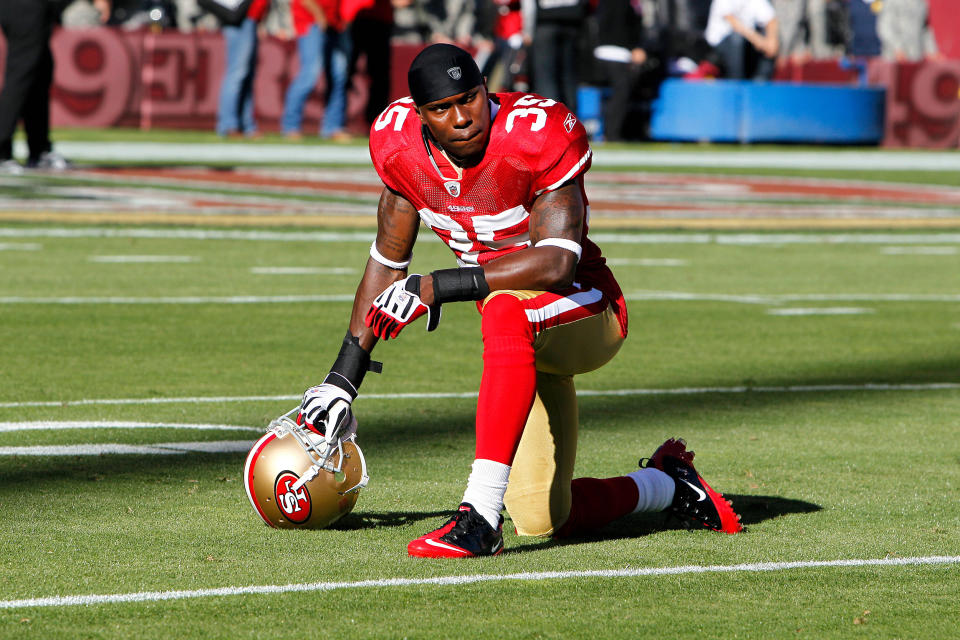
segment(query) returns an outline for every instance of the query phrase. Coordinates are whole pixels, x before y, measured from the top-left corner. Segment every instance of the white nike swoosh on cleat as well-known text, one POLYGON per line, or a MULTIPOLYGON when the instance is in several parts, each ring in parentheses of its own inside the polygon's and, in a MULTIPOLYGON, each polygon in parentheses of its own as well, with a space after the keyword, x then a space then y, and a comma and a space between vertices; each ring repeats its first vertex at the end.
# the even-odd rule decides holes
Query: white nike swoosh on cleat
POLYGON ((680 480, 689 486, 699 495, 698 502, 703 501, 707 498, 707 494, 703 490, 689 482, 682 479, 680 480))
POLYGON ((423 540, 429 545, 445 549, 459 553, 464 554, 469 554, 469 552, 463 549, 434 540, 434 539, 427 538, 423 540))

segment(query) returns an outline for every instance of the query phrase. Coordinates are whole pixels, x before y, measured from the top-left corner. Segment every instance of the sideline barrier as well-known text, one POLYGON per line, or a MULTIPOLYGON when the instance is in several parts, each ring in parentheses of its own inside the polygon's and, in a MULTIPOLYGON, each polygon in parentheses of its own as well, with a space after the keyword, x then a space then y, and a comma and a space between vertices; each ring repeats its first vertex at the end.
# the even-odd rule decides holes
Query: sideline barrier
POLYGON ((884 136, 885 89, 873 87, 851 87, 733 80, 693 81, 670 79, 662 84, 659 97, 654 103, 650 131, 652 139, 669 141, 758 142, 775 142, 867 145, 880 143, 884 136))

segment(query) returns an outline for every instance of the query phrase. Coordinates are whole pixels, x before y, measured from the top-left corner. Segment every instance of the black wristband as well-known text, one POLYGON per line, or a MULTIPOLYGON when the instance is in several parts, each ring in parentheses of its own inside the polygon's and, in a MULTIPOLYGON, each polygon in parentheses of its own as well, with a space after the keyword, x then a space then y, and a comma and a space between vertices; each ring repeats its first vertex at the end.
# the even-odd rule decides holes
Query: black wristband
POLYGON ((490 288, 486 281, 483 269, 476 267, 437 270, 432 272, 434 296, 435 304, 441 304, 447 302, 482 300, 490 294, 490 288))
POLYGON ((357 397, 359 388, 367 371, 378 373, 382 372, 382 363, 371 360, 370 354, 359 345, 359 339, 348 331, 344 339, 337 358, 330 371, 324 380, 325 384, 331 384, 345 390, 353 399, 357 397))

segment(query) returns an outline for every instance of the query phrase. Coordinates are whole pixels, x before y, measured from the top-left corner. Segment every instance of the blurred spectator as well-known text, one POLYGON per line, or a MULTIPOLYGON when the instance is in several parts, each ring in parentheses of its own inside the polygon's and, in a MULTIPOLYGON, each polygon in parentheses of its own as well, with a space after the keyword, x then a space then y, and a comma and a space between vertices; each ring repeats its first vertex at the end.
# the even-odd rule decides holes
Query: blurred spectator
POLYGON ((817 59, 837 58, 844 55, 851 39, 849 13, 846 0, 807 0, 807 18, 809 49, 812 58, 817 59))
POLYGON ((772 78, 775 68, 775 59, 779 50, 779 26, 773 7, 768 0, 713 0, 704 37, 714 51, 724 77, 731 79, 751 78, 758 80, 768 80, 772 78))
POLYGON ((580 55, 579 47, 582 26, 589 10, 588 0, 523 0, 523 32, 531 41, 531 51, 533 83, 533 90, 544 97, 560 101, 568 107, 573 113, 577 113, 577 95, 580 55))
POLYGON ((449 43, 456 44, 462 47, 471 47, 476 18, 476 9, 475 0, 428 0, 426 5, 428 24, 431 32, 430 39, 432 43, 449 43))
POLYGON ((290 8, 296 35, 299 59, 299 70, 287 90, 281 124, 284 135, 292 139, 300 139, 304 105, 315 88, 321 71, 326 70, 327 84, 327 96, 320 136, 329 139, 344 140, 350 137, 344 130, 346 119, 346 91, 351 50, 351 41, 349 25, 346 19, 345 3, 341 0, 293 0, 290 8))
POLYGON ((649 75, 652 70, 659 65, 658 60, 650 55, 639 0, 600 0, 597 11, 598 45, 594 50, 594 55, 611 91, 604 104, 604 136, 607 141, 618 141, 625 139, 625 125, 635 91, 645 75, 649 75))
POLYGON ((428 18, 428 11, 426 7, 427 0, 393 0, 394 14, 394 26, 392 38, 394 42, 406 44, 422 44, 429 41, 432 20, 428 18))
POLYGON ((370 81, 367 103, 363 114, 368 125, 372 124, 379 114, 389 103, 391 84, 391 37, 394 20, 394 10, 392 0, 375 0, 372 6, 359 11, 351 26, 351 33, 353 45, 349 75, 353 77, 360 55, 365 58, 366 71, 370 81))
MULTIPOLYGON (((882 6, 882 0, 843 0, 848 11, 850 31, 850 38, 847 50, 848 55, 859 58, 879 56, 881 47, 877 32, 877 16, 882 6)), ((923 0, 913 0, 919 2, 923 0)))
POLYGON ((808 4, 807 0, 771 0, 779 27, 780 57, 796 61, 800 61, 810 56, 807 44, 807 30, 808 18, 807 14, 808 4))
POLYGON ((938 53, 936 43, 928 23, 929 6, 927 0, 884 0, 877 18, 877 34, 880 40, 882 56, 887 59, 898 61, 918 61, 928 57, 935 57, 938 53))
POLYGON ((520 0, 481 0, 478 4, 478 25, 474 43, 477 49, 475 59, 482 73, 487 79, 487 86, 490 91, 513 91, 526 54, 524 50, 523 23, 520 0))
POLYGON ((72 2, 64 3, 60 3, 64 8, 60 17, 60 24, 66 28, 91 28, 99 26, 105 22, 102 11, 99 7, 95 6, 88 0, 73 0, 72 2))
MULTIPOLYGON (((53 24, 59 17, 59 4, 50 0, 0 0, 0 27, 6 40, 7 48, 3 87, 0 91, 0 173, 21 174, 24 168, 13 158, 13 137, 19 121, 23 120, 28 146, 27 168, 62 170, 70 168, 70 163, 52 148, 50 137, 50 87, 52 83, 54 62, 49 43, 53 24)), ((110 13, 110 0, 93 0, 92 5, 99 13, 101 22, 106 22, 110 13)))
POLYGON ((222 136, 240 136, 254 137, 258 134, 254 114, 254 97, 253 86, 257 63, 258 36, 257 28, 267 11, 270 0, 253 0, 248 10, 247 15, 239 25, 223 25, 222 29, 226 50, 226 66, 220 90, 217 119, 216 132, 222 136))
POLYGON ((697 66, 697 61, 703 60, 710 50, 703 36, 709 14, 710 0, 643 0, 644 23, 647 30, 659 43, 660 52, 670 73, 677 75, 693 71, 697 66))

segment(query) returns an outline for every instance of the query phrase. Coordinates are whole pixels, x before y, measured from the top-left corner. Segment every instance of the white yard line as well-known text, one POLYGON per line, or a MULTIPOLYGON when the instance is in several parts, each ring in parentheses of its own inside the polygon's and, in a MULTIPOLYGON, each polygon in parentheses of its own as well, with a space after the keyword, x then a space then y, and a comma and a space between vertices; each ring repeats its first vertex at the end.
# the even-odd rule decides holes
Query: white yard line
POLYGON ((959 254, 957 247, 947 246, 918 246, 912 247, 893 246, 881 248, 881 253, 885 255, 912 255, 951 256, 959 254))
POLYGON ((686 266, 690 263, 685 259, 663 258, 608 258, 606 261, 609 266, 629 266, 652 267, 675 267, 686 266))
POLYGON ((38 430, 47 431, 54 429, 159 429, 165 428, 178 429, 224 431, 264 431, 266 427, 255 427, 219 424, 171 423, 118 421, 57 421, 42 420, 34 421, 0 422, 0 432, 25 431, 38 430))
POLYGON ((38 243, 0 243, 0 251, 38 251, 42 249, 42 245, 38 243))
POLYGON ((357 273, 357 269, 345 267, 252 267, 249 272, 256 275, 340 275, 357 273))
POLYGON ((113 443, 66 445, 22 446, 10 447, 0 446, 0 456, 79 456, 124 455, 182 455, 188 453, 247 453, 255 443, 255 439, 241 441, 218 441, 176 442, 134 445, 113 443))
POLYGON ((810 307, 808 308, 776 308, 767 310, 767 315, 780 316, 817 316, 824 315, 828 316, 841 315, 862 315, 875 313, 874 309, 854 307, 810 307))
MULTIPOLYGON (((602 397, 721 394, 772 393, 799 393, 909 391, 921 392, 926 391, 960 390, 960 382, 942 382, 938 383, 906 383, 900 384, 878 383, 817 385, 709 387, 691 387, 664 389, 578 390, 577 395, 583 397, 602 397)), ((282 401, 299 402, 301 395, 258 395, 249 396, 183 397, 69 400, 65 401, 40 401, 0 402, 0 408, 65 407, 100 405, 137 405, 254 402, 278 402, 282 401)), ((363 400, 405 400, 470 399, 478 397, 476 392, 453 392, 415 393, 367 393, 360 395, 363 400)), ((212 425, 217 428, 231 428, 227 427, 212 425)), ((231 427, 238 430, 247 427, 231 427)), ((25 423, 2 423, 7 424, 29 424, 25 423)))
POLYGON ((116 263, 123 264, 127 263, 138 264, 163 263, 189 263, 199 261, 199 257, 178 255, 93 255, 88 257, 88 261, 96 263, 116 263))
POLYGON ((387 578, 355 581, 299 583, 280 585, 252 585, 190 590, 147 591, 112 594, 99 594, 43 597, 0 601, 0 609, 11 609, 165 601, 243 595, 260 595, 301 592, 326 592, 336 590, 398 588, 422 586, 459 586, 480 583, 509 582, 532 582, 552 580, 630 578, 707 574, 714 573, 746 573, 777 572, 801 569, 925 566, 948 566, 960 564, 960 556, 922 556, 922 557, 750 563, 731 565, 696 565, 598 570, 527 572, 522 573, 457 575, 428 578, 387 578))

